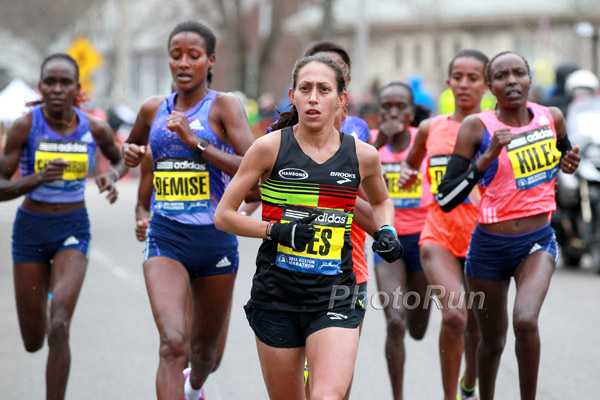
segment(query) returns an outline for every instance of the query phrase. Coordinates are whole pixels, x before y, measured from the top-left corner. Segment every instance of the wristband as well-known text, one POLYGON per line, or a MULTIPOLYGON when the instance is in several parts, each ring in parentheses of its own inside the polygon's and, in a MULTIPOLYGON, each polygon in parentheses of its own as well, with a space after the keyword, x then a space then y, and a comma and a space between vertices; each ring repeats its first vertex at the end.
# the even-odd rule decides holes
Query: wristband
POLYGON ((396 237, 397 235, 397 233, 395 228, 389 225, 384 225, 379 229, 382 230, 389 230, 393 232, 396 237))
POLYGON ((268 240, 272 240, 271 235, 270 237, 271 231, 273 224, 272 222, 269 222, 266 228, 266 237, 268 240))
POLYGON ((120 179, 120 175, 118 171, 117 170, 113 168, 112 170, 111 168, 111 171, 114 175, 115 176, 114 180, 115 182, 119 180, 120 179))

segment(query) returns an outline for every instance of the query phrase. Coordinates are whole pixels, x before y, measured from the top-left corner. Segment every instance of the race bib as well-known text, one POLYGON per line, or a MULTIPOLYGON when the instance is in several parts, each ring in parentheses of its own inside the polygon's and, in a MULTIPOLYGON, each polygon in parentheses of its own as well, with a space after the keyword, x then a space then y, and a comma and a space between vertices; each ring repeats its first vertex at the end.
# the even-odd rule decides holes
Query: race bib
MULTIPOLYGON (((440 184, 446 172, 447 166, 450 159, 451 155, 434 155, 430 157, 429 164, 428 173, 430 178, 431 184, 431 193, 437 195, 439 191, 438 187, 440 184)), ((479 193, 476 186, 471 192, 471 194, 461 203, 466 204, 471 203, 471 199, 473 194, 478 195, 479 193)))
POLYGON ((341 273, 341 252, 344 245, 344 238, 347 228, 349 232, 352 219, 352 214, 336 209, 321 209, 298 206, 284 206, 282 213, 281 223, 286 223, 318 213, 318 217, 311 223, 315 228, 315 236, 302 252, 296 251, 289 247, 278 244, 277 249, 276 265, 282 268, 299 272, 327 275, 336 275, 341 273))
POLYGON ((386 176, 388 191, 390 197, 393 203, 395 208, 403 209, 414 208, 418 208, 421 206, 422 190, 422 175, 420 172, 417 179, 410 189, 403 189, 397 185, 400 175, 401 163, 382 163, 382 170, 386 176))
POLYGON ((44 170, 51 160, 61 158, 68 163, 63 172, 62 180, 45 183, 45 186, 67 190, 76 190, 80 188, 87 174, 89 162, 88 151, 88 143, 80 141, 46 140, 39 140, 35 155, 35 161, 34 168, 35 172, 40 172, 44 170))
POLYGON ((446 170, 450 157, 450 155, 434 155, 430 157, 429 164, 428 173, 430 178, 431 184, 431 192, 434 194, 438 194, 438 187, 442 180, 445 174, 446 170))
POLYGON ((154 182, 155 200, 154 206, 156 210, 166 214, 175 214, 205 212, 209 211, 210 199, 210 194, 208 164, 197 159, 189 158, 170 158, 165 157, 155 160, 153 184, 154 182))
POLYGON ((513 169, 517 189, 522 190, 528 189, 536 186, 542 183, 553 180, 557 172, 561 154, 556 147, 554 133, 549 126, 545 126, 513 136, 511 142, 506 147, 509 159, 513 169))

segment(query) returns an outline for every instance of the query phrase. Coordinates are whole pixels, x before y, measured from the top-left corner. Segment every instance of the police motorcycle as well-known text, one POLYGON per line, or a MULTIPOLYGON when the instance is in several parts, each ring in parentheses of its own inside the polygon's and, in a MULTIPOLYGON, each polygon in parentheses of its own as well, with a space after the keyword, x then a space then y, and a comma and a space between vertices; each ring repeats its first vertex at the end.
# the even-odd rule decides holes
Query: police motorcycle
POLYGON ((573 175, 565 174, 560 170, 557 175, 556 188, 557 212, 553 215, 552 220, 564 265, 571 268, 579 267, 582 257, 587 254, 591 256, 595 267, 600 266, 600 97, 594 94, 598 89, 598 79, 589 71, 580 70, 575 72, 568 77, 566 87, 569 92, 576 94, 579 89, 588 91, 574 100, 569 107, 567 115, 567 130, 572 146, 580 146, 581 161, 577 170, 573 175))

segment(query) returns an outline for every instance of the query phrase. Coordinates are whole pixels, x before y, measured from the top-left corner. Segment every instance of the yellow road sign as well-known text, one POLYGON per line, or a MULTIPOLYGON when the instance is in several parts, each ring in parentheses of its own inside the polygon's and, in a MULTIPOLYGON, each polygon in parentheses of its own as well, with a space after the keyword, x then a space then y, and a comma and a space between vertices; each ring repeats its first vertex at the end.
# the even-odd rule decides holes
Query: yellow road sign
POLYGON ((78 64, 80 73, 80 82, 84 90, 90 95, 93 91, 93 84, 91 80, 91 76, 95 70, 99 67, 102 62, 102 57, 93 46, 87 37, 81 36, 75 39, 68 48, 66 52, 73 57, 78 64))

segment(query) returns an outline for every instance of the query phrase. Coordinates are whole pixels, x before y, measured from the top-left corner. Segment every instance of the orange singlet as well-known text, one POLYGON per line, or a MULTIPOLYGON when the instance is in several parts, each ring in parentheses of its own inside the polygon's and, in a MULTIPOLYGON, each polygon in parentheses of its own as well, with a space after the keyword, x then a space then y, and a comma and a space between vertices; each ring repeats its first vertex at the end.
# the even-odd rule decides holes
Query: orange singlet
MULTIPOLYGON (((442 211, 436 201, 431 205, 420 238, 419 245, 426 243, 434 243, 447 249, 456 257, 462 258, 466 257, 472 233, 475 229, 478 212, 478 208, 468 199, 448 213, 442 211)), ((434 195, 438 192, 438 187, 445 172, 448 161, 453 151, 458 136, 458 132, 461 124, 450 119, 451 115, 440 115, 433 118, 430 122, 429 132, 426 144, 428 172, 427 176, 431 185, 431 190, 434 195)))

